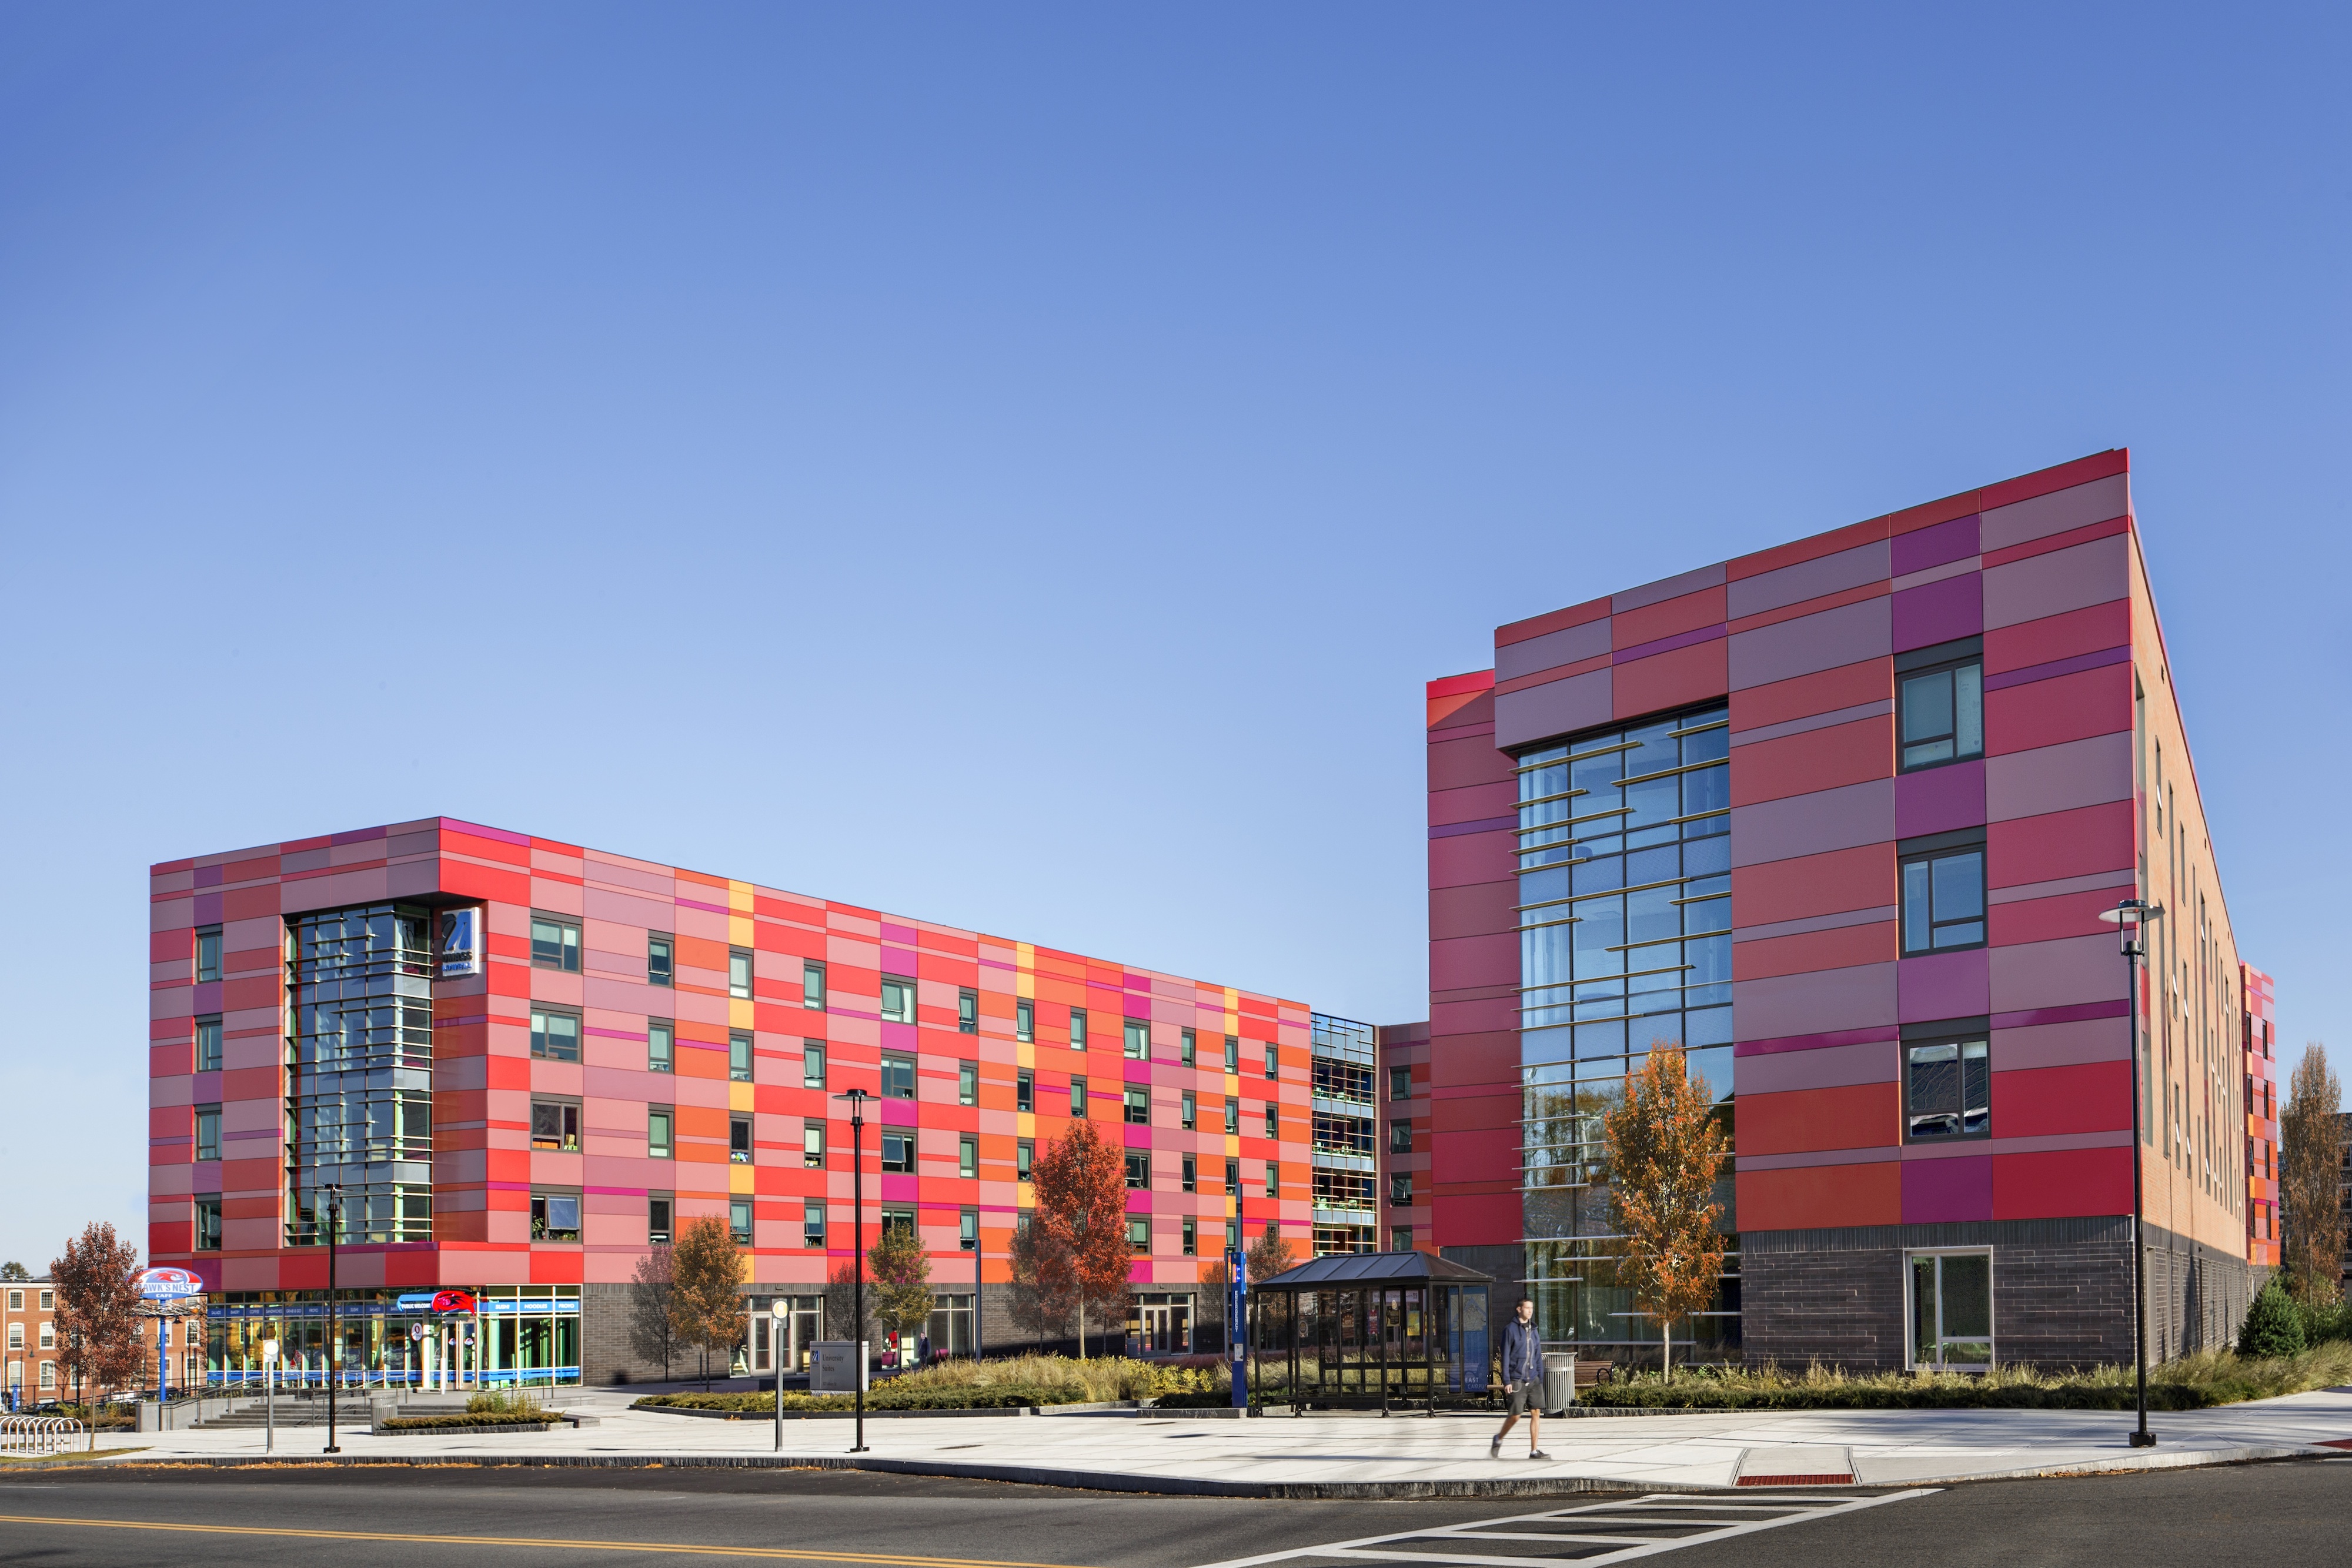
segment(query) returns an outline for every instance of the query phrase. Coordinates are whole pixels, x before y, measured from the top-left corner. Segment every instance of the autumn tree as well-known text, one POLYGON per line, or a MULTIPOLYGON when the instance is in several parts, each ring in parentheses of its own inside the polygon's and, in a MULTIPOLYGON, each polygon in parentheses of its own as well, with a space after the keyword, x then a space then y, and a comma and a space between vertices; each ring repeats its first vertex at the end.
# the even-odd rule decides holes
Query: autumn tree
POLYGON ((1297 1257, 1293 1244, 1281 1234, 1279 1221, 1268 1221, 1259 1239, 1250 1246, 1246 1254, 1246 1272, 1249 1283, 1255 1284, 1270 1280, 1294 1267, 1297 1257))
POLYGON ((49 1266, 56 1299, 55 1322, 60 1343, 60 1355, 73 1387, 77 1405, 130 1383, 143 1368, 146 1352, 139 1317, 142 1301, 133 1276, 139 1264, 136 1248, 118 1238, 110 1222, 92 1222, 79 1239, 68 1239, 63 1256, 49 1266))
POLYGON ((1066 1251, 1069 1284, 1076 1307, 1080 1359, 1085 1359, 1087 1308, 1124 1307, 1134 1259, 1126 1233, 1125 1152, 1104 1142, 1088 1121, 1077 1121, 1039 1152, 1032 1166, 1036 1206, 1032 1229, 1045 1229, 1050 1241, 1066 1251))
POLYGON ((628 1334, 633 1353, 643 1361, 659 1363, 663 1380, 667 1382, 678 1336, 671 1311, 675 1289, 674 1254, 671 1246, 656 1245, 637 1261, 631 1288, 628 1334))
POLYGON ((934 1304, 928 1254, 913 1224, 886 1224, 866 1254, 872 1281, 867 1297, 876 1320, 885 1333, 897 1333, 904 1340, 927 1324, 934 1304))
POLYGON ((856 1323, 859 1293, 856 1263, 846 1260, 833 1265, 824 1291, 824 1333, 830 1340, 870 1343, 874 1338, 876 1292, 870 1288, 864 1291, 864 1323, 856 1323))
POLYGON ((2338 1299, 2346 1243, 2346 1225, 2340 1193, 2340 1085, 2330 1069, 2323 1045, 2311 1042, 2291 1077, 2288 1100, 2282 1115, 2280 1197, 2283 1218, 2282 1270, 2305 1307, 2327 1305, 2338 1299))
POLYGON ((1016 1325, 1045 1339, 1067 1331, 1077 1304, 1076 1279, 1069 1249, 1033 1218, 1030 1223, 1016 1226, 1008 1251, 1012 1281, 1008 1300, 1009 1315, 1016 1325))
POLYGON ((1661 1323, 1666 1371, 1671 1376, 1671 1333, 1674 1323, 1706 1309, 1716 1292, 1726 1250, 1713 1191, 1728 1149, 1706 1080, 1689 1078, 1681 1051, 1654 1048, 1640 1072, 1626 1078, 1621 1103, 1602 1114, 1604 1151, 1609 1169, 1609 1198, 1616 1229, 1621 1233, 1618 1264, 1621 1281, 1631 1286, 1636 1305, 1661 1323))
POLYGON ((687 1221, 671 1250, 672 1279, 669 1311, 677 1338, 701 1352, 701 1378, 707 1391, 709 1383, 711 1354, 730 1352, 745 1330, 740 1293, 742 1273, 741 1252, 726 1220, 715 1216, 702 1216, 687 1221))

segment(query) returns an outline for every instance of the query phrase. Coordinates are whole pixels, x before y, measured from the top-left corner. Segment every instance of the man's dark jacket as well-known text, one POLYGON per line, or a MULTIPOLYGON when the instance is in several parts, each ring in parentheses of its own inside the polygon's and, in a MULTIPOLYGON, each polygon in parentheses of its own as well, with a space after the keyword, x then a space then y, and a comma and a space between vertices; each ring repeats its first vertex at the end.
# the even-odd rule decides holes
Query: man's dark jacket
POLYGON ((1506 1385, 1539 1382, 1542 1371, 1540 1339, 1533 1322, 1522 1323, 1514 1316, 1503 1327, 1500 1349, 1501 1377, 1506 1385))

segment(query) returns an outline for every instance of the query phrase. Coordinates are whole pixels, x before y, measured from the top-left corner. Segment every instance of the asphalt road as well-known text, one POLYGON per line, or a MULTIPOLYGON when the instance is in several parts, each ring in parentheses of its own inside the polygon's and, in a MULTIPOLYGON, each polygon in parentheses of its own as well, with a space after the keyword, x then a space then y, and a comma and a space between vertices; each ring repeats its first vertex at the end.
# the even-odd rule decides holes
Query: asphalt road
MULTIPOLYGON (((1440 1530, 1479 1521, 1502 1533, 1517 1516, 1576 1509, 1577 1518, 1544 1521, 1553 1542, 1456 1535, 1381 1550, 1440 1563, 1467 1553, 1538 1563, 1617 1555, 1612 1544, 1568 1544, 1559 1531, 1660 1531, 1661 1525, 1603 1520, 1619 1504, 1601 1498, 1519 1502, 1310 1502, 1159 1498, 834 1471, 413 1469, 226 1472, 158 1469, 0 1473, 0 1563, 221 1565, 226 1568, 418 1568, 419 1564, 686 1563, 718 1557, 956 1568, 1186 1568, 1288 1552, 1302 1568, 1347 1563, 1314 1548, 1378 1534, 1440 1530)), ((2213 1568, 2250 1561, 2273 1568, 2344 1564, 2352 1504, 2352 1460, 2285 1463, 2081 1479, 1979 1483, 1715 1541, 1693 1538, 1664 1553, 1693 1568, 1872 1565, 2129 1563, 2135 1568, 2213 1568)))

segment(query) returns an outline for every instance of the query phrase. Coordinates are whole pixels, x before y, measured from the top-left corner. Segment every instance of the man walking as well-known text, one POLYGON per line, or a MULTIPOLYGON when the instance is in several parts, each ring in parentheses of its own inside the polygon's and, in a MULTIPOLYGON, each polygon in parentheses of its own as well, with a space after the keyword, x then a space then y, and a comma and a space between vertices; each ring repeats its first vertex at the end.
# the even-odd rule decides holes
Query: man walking
POLYGON ((1517 1302, 1514 1319, 1502 1328, 1500 1349, 1501 1375, 1509 1402, 1506 1422, 1490 1442, 1490 1458, 1498 1458, 1504 1438, 1523 1413, 1529 1422, 1530 1459, 1548 1459, 1549 1456, 1538 1447, 1543 1398, 1541 1343, 1533 1322, 1534 1301, 1524 1296, 1517 1302))

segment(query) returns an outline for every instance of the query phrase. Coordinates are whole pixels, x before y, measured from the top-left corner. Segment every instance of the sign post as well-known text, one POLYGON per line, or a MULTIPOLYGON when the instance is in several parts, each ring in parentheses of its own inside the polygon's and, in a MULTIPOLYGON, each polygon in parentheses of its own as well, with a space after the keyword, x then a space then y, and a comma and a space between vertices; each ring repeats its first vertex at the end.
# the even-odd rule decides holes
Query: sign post
POLYGON ((1228 1249, 1227 1260, 1229 1278, 1227 1312, 1230 1347, 1232 1405, 1236 1409, 1246 1409, 1248 1403, 1246 1359, 1247 1335, 1245 1314, 1246 1291, 1244 1254, 1237 1248, 1228 1249))
POLYGON ((260 1342, 265 1382, 265 1412, 266 1430, 265 1453, 274 1452, 274 1396, 279 1343, 276 1338, 266 1338, 260 1342))

